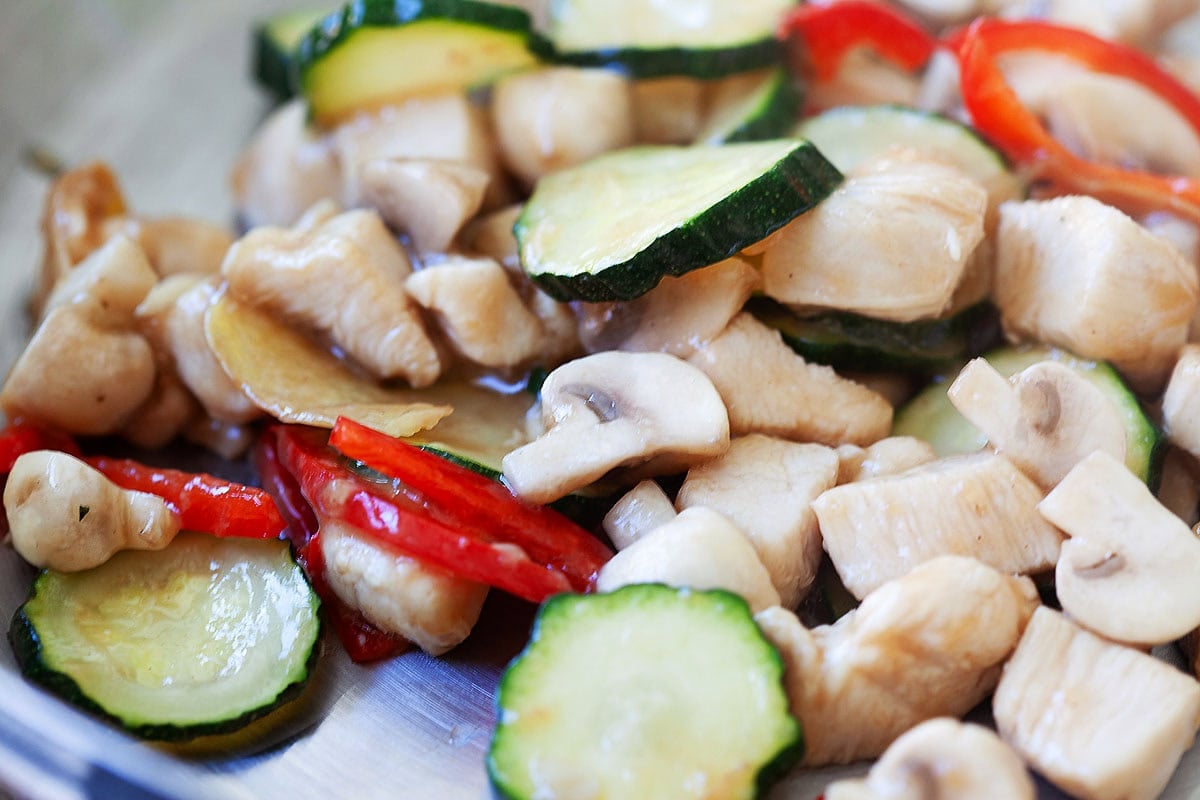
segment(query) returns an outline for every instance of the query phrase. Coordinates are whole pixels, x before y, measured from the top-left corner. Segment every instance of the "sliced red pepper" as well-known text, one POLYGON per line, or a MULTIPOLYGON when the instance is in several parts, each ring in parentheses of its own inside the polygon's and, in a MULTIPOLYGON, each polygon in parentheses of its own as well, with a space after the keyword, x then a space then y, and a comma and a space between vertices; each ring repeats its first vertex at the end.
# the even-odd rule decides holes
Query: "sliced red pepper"
POLYGON ((848 52, 864 45, 896 65, 911 71, 919 69, 928 61, 937 46, 937 40, 918 23, 894 9, 879 3, 860 0, 846 0, 825 5, 805 4, 797 7, 786 16, 779 30, 779 36, 784 39, 799 38, 817 79, 825 81, 834 77, 848 52))
POLYGON ((340 452, 400 481, 431 503, 452 510, 456 520, 490 532, 498 540, 517 545, 532 559, 562 572, 578 591, 586 591, 592 585, 599 570, 612 556, 611 551, 597 539, 562 515, 546 507, 527 505, 518 499, 502 484, 431 453, 345 418, 339 418, 330 438, 330 445, 340 452))
POLYGON ((260 482, 267 493, 271 495, 285 522, 288 537, 298 554, 303 552, 319 532, 319 521, 314 510, 305 498, 297 481, 279 462, 276 433, 272 430, 261 436, 255 448, 254 459, 260 482))
POLYGON ((286 528, 284 521, 270 496, 261 489, 227 481, 207 474, 198 474, 169 469, 149 467, 133 460, 91 456, 85 460, 122 488, 158 495, 179 515, 182 528, 227 537, 267 539, 279 538, 286 528))
POLYGON ((73 439, 66 434, 49 430, 22 420, 13 420, 0 433, 0 474, 6 474, 11 471, 15 462, 21 455, 40 450, 55 450, 78 456, 81 452, 73 439))
POLYGON ((1173 106, 1200 137, 1200 99, 1147 56, 1127 46, 1075 29, 1038 21, 1007 21, 983 18, 970 25, 962 37, 959 51, 963 100, 976 128, 1010 159, 1028 168, 1034 177, 1049 182, 1059 192, 1085 193, 1134 214, 1168 209, 1200 223, 1200 182, 1188 177, 1161 175, 1089 161, 1070 152, 1049 133, 1037 116, 1026 108, 1006 81, 996 61, 1001 54, 1031 50, 1069 57, 1094 71, 1132 80, 1173 106))

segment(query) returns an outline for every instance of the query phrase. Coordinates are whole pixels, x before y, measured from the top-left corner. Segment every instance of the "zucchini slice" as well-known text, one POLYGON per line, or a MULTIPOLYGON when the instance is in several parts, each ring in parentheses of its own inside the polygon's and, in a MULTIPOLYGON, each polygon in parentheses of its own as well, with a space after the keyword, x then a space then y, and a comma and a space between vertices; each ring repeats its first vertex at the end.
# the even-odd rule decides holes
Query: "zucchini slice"
POLYGON ((197 533, 182 533, 163 551, 124 551, 93 570, 67 574, 44 570, 36 579, 30 596, 15 615, 8 635, 24 675, 73 703, 107 718, 147 739, 180 740, 237 730, 298 695, 315 664, 319 634, 319 602, 285 542, 219 538, 197 533))
POLYGON ((786 343, 808 361, 855 371, 895 370, 930 374, 952 368, 992 346, 999 340, 1000 333, 998 313, 989 303, 976 304, 949 318, 902 323, 874 319, 850 313, 832 312, 802 317, 768 298, 755 298, 748 305, 748 310, 763 323, 779 331, 786 343))
POLYGON ((301 86, 315 120, 325 125, 360 110, 374 108, 415 96, 462 90, 489 84, 502 75, 535 65, 537 59, 528 46, 532 28, 528 14, 517 8, 472 0, 356 0, 328 17, 302 40, 297 58, 301 86))
POLYGON ((658 584, 628 586, 608 595, 558 595, 542 606, 529 643, 504 674, 498 690, 498 722, 487 760, 489 774, 500 795, 516 800, 573 796, 616 798, 754 797, 800 757, 803 747, 800 726, 790 714, 780 657, 759 631, 744 600, 730 593, 669 588, 658 584))
POLYGON ((796 0, 690 0, 684 3, 655 0, 554 0, 550 5, 548 28, 548 55, 555 60, 582 66, 604 66, 618 68, 639 79, 674 75, 714 78, 780 64, 782 57, 781 42, 774 34, 784 14, 796 4, 796 0))
POLYGON ((839 185, 843 177, 812 144, 800 140, 787 139, 713 147, 639 147, 608 153, 579 166, 551 174, 539 181, 514 228, 522 265, 533 281, 556 299, 594 301, 629 300, 646 293, 667 275, 678 275, 722 261, 770 234, 822 200, 839 185))
POLYGON ((728 78, 713 87, 708 122, 697 140, 709 144, 770 139, 784 136, 792 128, 801 104, 801 95, 787 70, 781 67, 762 72, 728 78))
MULTIPOLYGON (((1103 391, 1119 410, 1127 435, 1126 465, 1136 475, 1151 485, 1156 481, 1162 446, 1162 434, 1146 415, 1134 394, 1109 364, 1080 358, 1064 350, 1044 347, 1002 348, 983 356, 1003 376, 1011 376, 1039 362, 1051 360, 1073 369, 1103 391)), ((954 408, 946 394, 954 376, 953 372, 927 387, 897 412, 892 434, 914 436, 930 443, 939 457, 977 451, 986 445, 987 439, 954 408)))
POLYGON ((284 12, 260 23, 254 28, 252 65, 253 75, 256 81, 281 101, 288 99, 295 94, 295 60, 297 48, 304 37, 328 12, 316 12, 309 10, 284 12))

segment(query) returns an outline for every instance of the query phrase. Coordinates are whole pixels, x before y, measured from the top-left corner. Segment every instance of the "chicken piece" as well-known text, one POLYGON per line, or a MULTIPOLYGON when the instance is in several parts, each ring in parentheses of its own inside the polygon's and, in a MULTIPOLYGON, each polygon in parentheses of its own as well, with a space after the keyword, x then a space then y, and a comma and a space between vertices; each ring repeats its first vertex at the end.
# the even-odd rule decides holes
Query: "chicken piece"
POLYGON ((1036 509, 1043 492, 1003 457, 987 452, 942 459, 897 475, 858 481, 830 489, 813 502, 826 549, 845 587, 859 600, 889 580, 901 577, 920 564, 941 555, 971 556, 1003 572, 1033 574, 1051 569, 1057 562, 1063 535, 1039 515, 1036 509))
POLYGON ((155 353, 157 365, 154 385, 149 396, 130 416, 129 421, 117 432, 120 436, 137 446, 146 449, 161 449, 177 438, 203 412, 197 400, 179 378, 170 361, 155 353))
POLYGON ((999 734, 1037 770, 1067 792, 1084 800, 1148 800, 1159 796, 1200 724, 1200 683, 1145 653, 1108 642, 1080 629, 1052 609, 1038 608, 1004 671, 992 703, 999 734))
POLYGON ((899 737, 887 750, 864 779, 836 781, 824 793, 825 800, 975 800, 988 797, 1008 800, 1036 800, 1034 783, 1020 757, 991 730, 980 725, 962 723, 950 718, 937 718, 920 724, 899 737))
POLYGON ((754 434, 733 440, 725 455, 690 470, 677 496, 676 505, 682 510, 695 507, 706 507, 718 512, 734 523, 749 540, 767 570, 784 607, 795 608, 813 582, 822 557, 821 536, 810 503, 837 482, 838 458, 834 451, 821 445, 801 444, 754 434))
POLYGON ((843 310, 899 322, 935 318, 948 309, 966 266, 983 237, 988 198, 987 189, 957 169, 937 162, 906 159, 879 159, 863 165, 819 206, 788 224, 764 253, 762 263, 765 293, 781 302, 805 307, 843 310))
POLYGON ((479 168, 455 161, 427 159, 380 159, 366 162, 361 168, 361 201, 369 207, 375 208, 390 227, 410 235, 415 246, 420 252, 445 252, 464 223, 476 214, 481 207, 490 176, 479 168))
POLYGON ((399 635, 413 642, 430 655, 441 655, 464 641, 478 619, 487 591, 487 586, 457 578, 372 542, 344 523, 324 519, 319 540, 326 567, 325 575, 331 590, 340 600, 361 613, 365 619, 383 631, 399 635))
POLYGON ((946 555, 923 564, 905 576, 880 587, 834 625, 806 630, 793 613, 774 607, 755 616, 764 634, 779 650, 785 664, 785 682, 792 711, 804 726, 806 750, 802 764, 813 767, 879 756, 897 737, 917 724, 939 716, 962 716, 990 693, 999 678, 1002 665, 1012 651, 1039 601, 1032 580, 1004 575, 972 559, 946 555))
POLYGON ((937 48, 927 63, 914 104, 914 108, 944 115, 953 118, 959 118, 962 105, 959 62, 956 54, 949 49, 937 48))
POLYGON ((1200 520, 1200 463, 1189 453, 1177 447, 1169 446, 1164 454, 1156 497, 1160 503, 1190 527, 1194 527, 1200 520))
POLYGON ((150 264, 161 278, 179 274, 193 274, 214 275, 219 273, 225 255, 235 239, 225 227, 197 219, 174 217, 155 219, 128 217, 109 227, 127 235, 141 246, 150 264))
POLYGON ((1070 367, 1052 362, 1038 363, 1007 379, 981 357, 967 363, 946 393, 954 407, 986 436, 992 448, 1006 457, 1044 489, 1051 489, 1083 458, 1097 449, 1124 461, 1127 446, 1125 426, 1119 410, 1106 394, 1070 367))
POLYGON ((519 248, 513 230, 524 209, 524 204, 513 204, 502 209, 477 217, 464 227, 459 237, 459 243, 466 251, 490 257, 498 262, 514 275, 524 275, 519 258, 519 248))
POLYGON ((1189 323, 1200 300, 1196 269, 1167 241, 1147 231, 1123 213, 1089 197, 1073 196, 1050 200, 1003 204, 998 235, 995 298, 1006 333, 1014 339, 1030 339, 1064 347, 1083 357, 1109 360, 1140 390, 1151 391, 1160 386, 1169 373, 1176 354, 1186 341, 1189 323))
POLYGON ((677 515, 673 503, 658 484, 650 480, 643 480, 615 503, 603 519, 603 529, 618 550, 623 550, 645 534, 675 519, 677 515))
POLYGON ((392 159, 441 160, 455 162, 480 171, 489 177, 483 207, 492 209, 509 201, 510 188, 500 166, 486 112, 472 104, 464 94, 447 94, 434 96, 409 98, 400 104, 362 113, 337 128, 333 134, 333 145, 341 166, 342 180, 341 195, 344 205, 353 206, 363 202, 363 169, 373 161, 392 159))
POLYGON ((667 77, 634 81, 631 86, 631 99, 636 142, 646 144, 679 145, 692 143, 702 130, 705 117, 705 86, 703 82, 689 77, 667 77))
POLYGON ((812 82, 807 88, 805 99, 806 108, 825 109, 846 105, 875 105, 890 104, 911 107, 915 105, 920 89, 920 81, 916 75, 877 57, 866 48, 856 48, 849 51, 839 66, 833 80, 812 82))
POLYGON ((1173 444, 1200 458, 1200 345, 1189 344, 1180 351, 1162 401, 1163 423, 1169 439, 1173 444))
POLYGON ((771 578, 747 538, 722 515, 710 509, 697 507, 684 510, 673 520, 646 533, 618 553, 602 567, 596 582, 596 590, 608 593, 628 584, 661 583, 676 587, 689 587, 697 590, 722 589, 741 595, 755 612, 780 604, 779 596, 772 584, 771 578))
POLYGON ((221 422, 202 415, 191 421, 183 431, 185 439, 214 453, 218 456, 228 461, 238 460, 245 456, 258 439, 258 432, 254 427, 221 422))
POLYGON ((33 566, 64 572, 77 572, 101 565, 117 552, 125 549, 158 550, 167 546, 179 530, 179 518, 161 498, 147 493, 124 490, 86 463, 68 454, 54 451, 35 451, 21 456, 15 461, 4 488, 4 507, 11 530, 13 548, 33 566))
POLYGON ((21 417, 73 434, 102 435, 117 432, 150 396, 155 384, 156 362, 150 345, 134 328, 134 310, 157 279, 137 245, 119 235, 88 257, 70 273, 49 300, 49 312, 9 374, 0 393, 0 407, 10 418, 21 417))
POLYGON ((337 159, 328 140, 318 138, 308 129, 306 105, 302 99, 295 99, 277 109, 259 128, 250 144, 238 159, 232 174, 232 186, 238 211, 248 227, 292 225, 311 205, 324 198, 339 198, 341 194, 341 176, 337 159))
POLYGON ((837 483, 840 484, 899 474, 916 467, 935 461, 937 456, 932 446, 923 440, 908 436, 896 436, 882 439, 866 448, 861 448, 854 445, 843 445, 837 448, 839 463, 837 483))
POLYGON ((731 258, 714 265, 676 277, 667 277, 647 293, 632 301, 621 303, 580 304, 577 311, 580 318, 580 340, 589 352, 617 349, 632 351, 661 351, 684 358, 691 356, 699 346, 721 333, 742 308, 759 283, 758 272, 741 258, 731 258))
POLYGON ((1103 38, 1119 40, 1140 47, 1149 45, 1154 35, 1163 28, 1195 9, 1189 0, 1072 0, 983 0, 982 13, 995 14, 1008 18, 1037 18, 1072 27, 1081 28, 1103 38))
POLYGON ((441 358, 425 330, 416 307, 404 290, 404 281, 412 271, 408 258, 373 211, 350 211, 337 216, 310 230, 255 229, 239 240, 229 252, 222 270, 232 293, 243 300, 328 335, 351 356, 380 378, 402 377, 415 387, 432 385, 442 370, 441 358))
POLYGON ((616 72, 604 69, 585 69, 564 66, 521 72, 501 79, 493 89, 492 117, 503 160, 511 171, 528 184, 547 174, 581 163, 597 155, 633 144, 634 138, 634 114, 628 79, 616 72))
POLYGON ((848 443, 867 445, 885 437, 891 429, 893 408, 882 396, 854 382, 841 377, 828 367, 810 364, 788 347, 778 332, 767 327, 747 313, 740 313, 721 334, 700 346, 688 360, 703 371, 714 384, 728 408, 731 430, 734 435, 760 433, 801 441, 810 441, 833 446, 848 443))
POLYGON ((545 333, 539 320, 525 305, 500 264, 489 258, 470 258, 450 255, 443 261, 414 273, 406 279, 405 288, 417 303, 435 313, 439 323, 457 352, 473 362, 490 367, 512 367, 529 361, 541 350, 545 333))

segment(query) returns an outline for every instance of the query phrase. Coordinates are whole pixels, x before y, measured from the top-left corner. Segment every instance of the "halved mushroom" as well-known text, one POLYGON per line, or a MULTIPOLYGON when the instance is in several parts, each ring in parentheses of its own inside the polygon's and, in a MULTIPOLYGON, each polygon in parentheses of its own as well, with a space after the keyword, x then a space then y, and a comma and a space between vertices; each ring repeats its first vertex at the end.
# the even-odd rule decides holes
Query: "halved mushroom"
POLYGON ((937 456, 932 446, 923 440, 908 436, 893 436, 878 441, 864 448, 853 445, 841 445, 836 451, 839 461, 837 483, 841 484, 902 473, 908 470, 935 461, 937 456))
POLYGON ((825 800, 975 800, 986 797, 1003 798, 1007 800, 1035 800, 1034 783, 1019 755, 992 731, 980 725, 962 723, 952 718, 936 718, 920 724, 899 737, 873 766, 865 779, 839 781, 830 785, 824 792, 825 800))
POLYGON ((1124 424, 1117 409, 1101 390, 1070 368, 1053 362, 1037 363, 1007 380, 983 358, 975 358, 964 367, 947 392, 950 401, 960 413, 984 433, 993 449, 1010 460, 1044 489, 1051 489, 1084 457, 1095 451, 1105 452, 1122 461, 1125 457, 1127 439, 1124 424))
POLYGON ((1055 573, 1057 594, 1064 610, 1079 623, 1109 639, 1134 644, 1152 645, 1172 641, 1200 625, 1200 586, 1194 578, 1200 571, 1200 544, 1187 525, 1157 501, 1146 486, 1121 463, 1099 451, 1082 460, 1037 507, 1041 514, 1072 537, 1064 543, 1055 573))
POLYGON ((656 482, 644 479, 614 504, 603 520, 603 529, 618 550, 623 550, 645 534, 673 520, 677 514, 671 500, 656 482))
POLYGON ((834 625, 807 630, 794 614, 776 606, 756 615, 757 623, 785 660, 785 682, 792 711, 804 726, 806 747, 803 763, 810 766, 848 762, 879 756, 899 736, 920 722, 940 716, 962 716, 991 692, 1039 599, 1032 580, 1002 574, 970 558, 947 556, 924 563, 905 576, 880 587, 834 625))
POLYGON ((1180 352, 1162 400, 1163 423, 1170 441, 1195 456, 1200 457, 1200 345, 1188 344, 1180 352))
POLYGON ((445 252, 465 222, 477 213, 482 204, 490 178, 486 171, 465 163, 441 159, 409 159, 393 158, 368 161, 360 168, 360 203, 377 210, 390 227, 410 235, 415 246, 420 252, 445 252))
POLYGON ((667 354, 607 352, 571 361, 551 372, 541 390, 542 421, 547 431, 534 441, 508 454, 502 461, 505 480, 517 495, 532 502, 548 503, 594 481, 617 467, 643 465, 645 474, 671 474, 724 452, 729 447, 729 424, 724 405, 712 384, 699 369, 667 354))
POLYGON ((835 451, 820 445, 796 443, 755 434, 733 440, 728 451, 718 458, 690 469, 675 501, 679 508, 707 507, 718 512, 734 523, 750 541, 769 574, 784 607, 795 608, 814 580, 822 555, 821 538, 811 504, 821 493, 835 485, 838 472, 838 459, 835 451))
POLYGON ((596 584, 597 591, 608 592, 630 584, 657 583, 700 590, 723 589, 742 596, 755 612, 778 605, 779 597, 764 566, 744 534, 722 515, 710 509, 698 507, 684 510, 673 520, 643 535, 608 561, 600 571, 596 584))
POLYGON ((898 474, 845 484, 826 491, 813 504, 824 540, 824 546, 847 589, 860 599, 884 583, 904 575, 923 562, 941 555, 970 556, 1006 573, 1034 574, 1050 569, 1057 561, 1063 535, 1036 512, 1044 493, 1004 457, 987 452, 942 459, 898 474))
POLYGON ((993 699, 993 711, 1000 735, 1042 774, 1071 795, 1086 800, 1151 800, 1160 794, 1200 725, 1200 684, 1177 669, 1149 655, 1104 640, 1081 629, 1055 611, 1042 606, 1034 614, 1002 676, 993 699))

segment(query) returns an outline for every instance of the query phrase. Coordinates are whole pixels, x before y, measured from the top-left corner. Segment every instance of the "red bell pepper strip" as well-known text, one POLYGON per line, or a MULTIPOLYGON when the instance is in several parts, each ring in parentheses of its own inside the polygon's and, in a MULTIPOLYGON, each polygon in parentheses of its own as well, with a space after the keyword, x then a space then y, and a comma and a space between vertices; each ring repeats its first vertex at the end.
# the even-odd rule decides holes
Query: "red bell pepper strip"
POLYGON ((330 438, 330 445, 340 452, 400 481, 432 504, 452 510, 456 520, 491 533, 500 540, 518 545, 530 558, 563 573, 578 592, 591 588, 599 569, 612 557, 611 551, 595 537, 552 509, 524 504, 500 483, 433 454, 345 418, 339 418, 330 438))
POLYGON ((798 37, 818 80, 826 81, 833 78, 848 52, 857 47, 866 46, 889 61, 912 72, 928 61, 937 46, 937 40, 919 24, 896 10, 879 3, 860 0, 847 0, 825 5, 805 4, 797 7, 786 16, 779 30, 780 39, 798 37))
POLYGON ((264 489, 273 499, 285 522, 288 537, 298 554, 302 554, 311 541, 318 535, 319 521, 312 507, 304 497, 301 489, 295 478, 279 463, 276 430, 272 429, 261 436, 254 451, 254 459, 260 482, 264 489))
POLYGON ((0 433, 0 474, 10 473, 15 462, 21 455, 40 450, 55 450, 78 456, 81 451, 70 436, 56 431, 51 431, 21 420, 13 420, 0 433))
POLYGON ((1168 209, 1200 223, 1200 181, 1182 176, 1159 175, 1090 161, 1073 154, 1052 136, 1033 112, 1026 108, 1006 81, 996 59, 1007 52, 1036 51, 1069 57, 1096 72, 1131 79, 1171 105, 1200 137, 1200 99, 1146 56, 1129 47, 1097 37, 1080 30, 1038 21, 1006 21, 984 18, 970 25, 962 37, 959 51, 963 101, 975 127, 1010 159, 1029 169, 1034 177, 1049 182, 1056 191, 1088 194, 1134 214, 1168 209))
POLYGON ((122 488, 154 494, 165 500, 168 506, 179 515, 182 528, 209 533, 217 536, 262 539, 275 539, 285 532, 286 525, 269 494, 260 489, 223 480, 210 475, 183 472, 178 470, 149 467, 133 460, 98 457, 84 459, 122 488))

